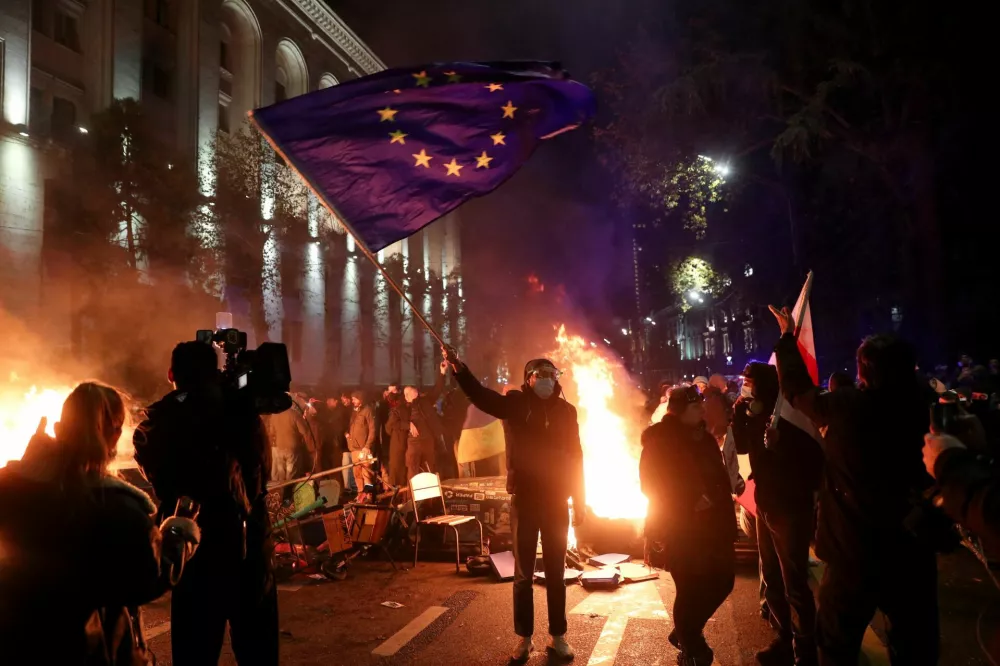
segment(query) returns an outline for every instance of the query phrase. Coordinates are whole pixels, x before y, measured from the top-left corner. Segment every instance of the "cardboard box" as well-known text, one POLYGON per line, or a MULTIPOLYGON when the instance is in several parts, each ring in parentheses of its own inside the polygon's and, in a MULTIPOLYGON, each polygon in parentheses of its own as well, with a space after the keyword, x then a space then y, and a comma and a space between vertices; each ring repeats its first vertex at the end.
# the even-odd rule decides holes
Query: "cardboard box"
POLYGON ((510 519, 512 496, 506 492, 506 477, 476 477, 441 481, 445 504, 449 513, 474 516, 482 522, 484 531, 484 540, 489 542, 491 552, 499 552, 509 548, 512 542, 510 519))

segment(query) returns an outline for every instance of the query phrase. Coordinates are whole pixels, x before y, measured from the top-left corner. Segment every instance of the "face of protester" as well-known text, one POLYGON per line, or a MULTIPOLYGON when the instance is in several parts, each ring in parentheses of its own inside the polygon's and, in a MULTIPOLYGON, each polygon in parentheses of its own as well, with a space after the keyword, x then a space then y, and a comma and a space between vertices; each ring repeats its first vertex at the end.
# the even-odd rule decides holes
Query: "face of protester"
POLYGON ((407 403, 411 403, 416 400, 419 395, 419 391, 415 387, 409 386, 405 388, 403 394, 404 398, 407 403))
POLYGON ((360 408, 362 403, 361 399, 356 397, 352 397, 351 399, 351 403, 355 410, 360 408))
POLYGON ((329 398, 326 400, 326 404, 328 408, 332 409, 336 407, 339 401, 335 398, 329 398))
POLYGON ((700 393, 704 394, 708 387, 708 384, 707 384, 703 382, 696 382, 695 385, 700 393))
POLYGON ((394 385, 389 385, 384 393, 384 397, 387 398, 392 395, 395 395, 399 393, 398 386, 394 385))
POLYGON ((745 397, 750 398, 754 397, 754 380, 750 377, 745 377, 743 383, 741 391, 741 395, 745 397))
POLYGON ((960 358, 960 363, 963 368, 971 368, 973 364, 973 361, 971 357, 967 355, 962 355, 960 358))
POLYGON ((705 412, 704 402, 699 401, 697 402, 688 404, 685 409, 681 414, 680 421, 686 425, 693 426, 704 420, 705 412))
POLYGON ((342 396, 341 397, 341 401, 342 405, 346 407, 351 406, 352 401, 350 396, 348 395, 344 395, 342 396))

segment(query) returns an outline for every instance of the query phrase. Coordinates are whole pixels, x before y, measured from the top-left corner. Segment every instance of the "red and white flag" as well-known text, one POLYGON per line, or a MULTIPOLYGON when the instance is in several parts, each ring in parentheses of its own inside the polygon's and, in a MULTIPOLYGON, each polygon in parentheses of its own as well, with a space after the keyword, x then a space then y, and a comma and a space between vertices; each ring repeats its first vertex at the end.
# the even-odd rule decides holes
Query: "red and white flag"
MULTIPOLYGON (((799 351, 814 385, 820 386, 817 358, 814 341, 813 328, 809 299, 812 286, 813 274, 810 272, 792 311, 792 320, 796 325, 796 335, 799 351)), ((778 418, 783 418, 810 435, 818 441, 822 439, 820 433, 810 419, 786 402, 780 394, 773 413, 775 423, 778 418)), ((776 366, 776 356, 773 352, 768 363, 776 366)))

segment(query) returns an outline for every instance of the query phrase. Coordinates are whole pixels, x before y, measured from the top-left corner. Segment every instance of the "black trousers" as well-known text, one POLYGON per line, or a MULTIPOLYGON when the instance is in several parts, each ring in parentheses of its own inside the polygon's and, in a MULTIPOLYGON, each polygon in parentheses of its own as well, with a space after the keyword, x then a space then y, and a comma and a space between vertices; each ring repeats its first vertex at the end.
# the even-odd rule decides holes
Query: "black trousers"
POLYGON ((771 613, 772 622, 783 637, 790 639, 794 637, 797 656, 804 660, 815 661, 814 635, 816 618, 815 601, 809 585, 809 548, 813 532, 813 511, 810 503, 802 507, 777 512, 760 510, 757 517, 757 538, 765 599, 771 613))
POLYGON ((708 621, 733 590, 735 581, 735 551, 732 544, 686 544, 683 551, 670 554, 670 570, 676 590, 673 612, 678 641, 684 651, 695 651, 705 646, 703 631, 708 621))
POLYGON ((569 523, 568 507, 565 501, 549 500, 532 501, 515 494, 511 511, 511 524, 515 562, 513 593, 514 626, 516 634, 522 637, 531 637, 534 628, 533 577, 537 542, 540 534, 542 544, 550 636, 563 636, 567 629, 566 606, 566 587, 564 581, 565 561, 569 523))
POLYGON ((229 624, 231 645, 238 664, 242 666, 279 666, 277 591, 270 563, 260 560, 264 557, 260 552, 241 562, 238 551, 234 557, 199 550, 185 568, 180 583, 171 594, 171 629, 172 663, 185 666, 217 666, 220 657, 227 622, 229 624), (207 558, 198 561, 203 554, 207 558))
POLYGON ((863 568, 829 563, 820 586, 817 628, 820 666, 857 666, 864 633, 876 610, 881 608, 886 618, 890 661, 895 666, 930 666, 938 663, 940 648, 936 555, 915 547, 896 552, 881 553, 863 568))

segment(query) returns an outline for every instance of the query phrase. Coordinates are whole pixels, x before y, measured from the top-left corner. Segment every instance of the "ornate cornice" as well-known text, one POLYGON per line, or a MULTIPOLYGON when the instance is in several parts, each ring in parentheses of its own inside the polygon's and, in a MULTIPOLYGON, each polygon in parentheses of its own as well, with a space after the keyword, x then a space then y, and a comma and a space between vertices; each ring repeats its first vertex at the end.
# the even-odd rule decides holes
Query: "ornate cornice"
POLYGON ((385 65, 357 35, 351 31, 343 21, 320 0, 290 0, 294 5, 326 34, 338 46, 359 65, 365 74, 371 74, 386 69, 385 65))

